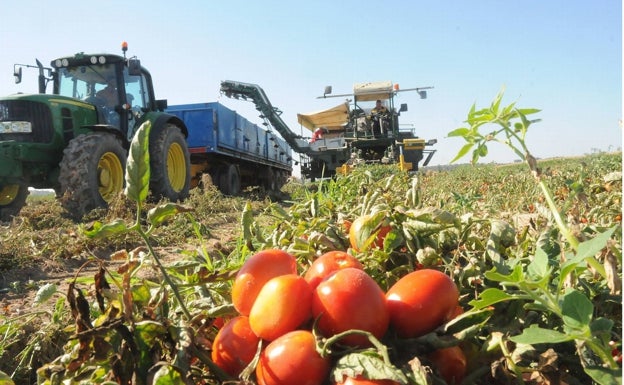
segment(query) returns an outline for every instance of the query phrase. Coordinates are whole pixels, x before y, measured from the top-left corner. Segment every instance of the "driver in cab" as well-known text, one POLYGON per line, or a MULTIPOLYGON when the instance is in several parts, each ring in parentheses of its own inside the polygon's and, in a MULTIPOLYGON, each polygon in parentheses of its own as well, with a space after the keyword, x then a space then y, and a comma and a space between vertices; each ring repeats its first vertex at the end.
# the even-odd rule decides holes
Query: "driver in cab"
POLYGON ((382 120, 386 120, 389 115, 389 110, 382 104, 381 100, 376 100, 375 107, 371 111, 370 117, 372 121, 372 126, 373 136, 377 137, 381 136, 382 130, 382 120))

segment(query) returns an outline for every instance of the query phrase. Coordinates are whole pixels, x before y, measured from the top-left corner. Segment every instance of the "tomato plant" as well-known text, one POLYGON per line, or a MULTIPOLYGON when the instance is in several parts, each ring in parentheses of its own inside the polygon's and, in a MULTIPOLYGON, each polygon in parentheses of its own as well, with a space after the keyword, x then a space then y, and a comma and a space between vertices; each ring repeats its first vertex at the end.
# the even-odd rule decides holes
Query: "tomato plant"
POLYGON ((465 356, 461 348, 457 346, 437 350, 428 355, 428 357, 443 379, 449 384, 459 384, 463 379, 466 373, 467 361, 465 356))
POLYGON ((294 330, 311 317, 311 305, 312 289, 303 277, 292 274, 288 274, 271 278, 260 291, 250 311, 249 318, 250 327, 255 334, 261 338, 271 341, 287 332, 294 330))
POLYGON ((290 385, 294 384, 307 385, 319 385, 323 383, 330 371, 330 362, 328 358, 324 358, 316 351, 316 342, 312 332, 305 330, 296 330, 283 335, 268 344, 260 356, 256 371, 257 380, 259 385, 290 385))
POLYGON ((251 362, 255 355, 260 338, 255 335, 251 329, 248 317, 244 316, 239 316, 232 319, 223 326, 217 334, 213 343, 211 355, 213 362, 227 373, 233 377, 238 376, 243 369, 251 362))
MULTIPOLYGON (((313 317, 318 320, 318 327, 325 337, 353 329, 368 331, 376 337, 381 338, 387 330, 389 321, 389 316, 383 291, 373 279, 364 271, 356 268, 345 268, 336 271, 320 283, 313 293, 312 300, 313 317)), ((353 346, 369 346, 368 339, 364 336, 355 334, 344 337, 341 342, 353 346)))
POLYGON ((399 336, 410 338, 419 336, 430 332, 456 314, 459 292, 457 287, 450 277, 440 271, 431 269, 421 269, 408 274, 395 283, 386 293, 387 305, 390 316, 391 324, 399 336))
POLYGON ((287 274, 297 274, 297 263, 295 257, 279 249, 268 249, 259 252, 251 256, 242 266, 235 278, 232 289, 232 302, 236 310, 242 315, 248 315, 258 294, 266 282, 274 277, 287 274))
POLYGON ((349 267, 357 268, 363 270, 362 264, 353 256, 343 251, 330 251, 320 256, 313 262, 304 275, 305 279, 310 285, 312 288, 316 288, 320 282, 336 270, 349 267))

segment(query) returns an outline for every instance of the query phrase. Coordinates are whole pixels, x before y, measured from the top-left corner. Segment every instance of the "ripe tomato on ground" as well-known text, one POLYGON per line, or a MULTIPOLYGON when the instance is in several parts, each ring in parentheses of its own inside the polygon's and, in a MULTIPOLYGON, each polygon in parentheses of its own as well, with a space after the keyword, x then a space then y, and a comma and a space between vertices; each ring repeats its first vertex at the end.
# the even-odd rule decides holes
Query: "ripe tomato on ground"
MULTIPOLYGON (((377 338, 381 338, 386 333, 389 322, 389 317, 384 294, 376 282, 365 271, 355 268, 345 268, 336 271, 320 283, 312 294, 312 306, 313 318, 318 320, 318 327, 322 334, 327 337, 352 329, 368 331, 377 338)), ((370 344, 367 337, 354 334, 341 339, 341 343, 352 346, 369 346, 370 344)))
POLYGON ((315 259, 304 275, 305 280, 308 282, 313 289, 324 279, 332 273, 340 269, 350 267, 356 268, 363 270, 362 264, 353 256, 343 251, 334 250, 336 251, 330 251, 322 255, 315 259))
POLYGON ((342 381, 344 382, 335 383, 335 385, 400 385, 399 383, 391 380, 372 380, 366 379, 360 376, 354 378, 348 377, 342 381))
POLYGON ((313 334, 306 330, 296 330, 283 335, 268 344, 261 354, 256 369, 256 376, 259 385, 320 385, 325 381, 330 369, 330 358, 323 358, 316 350, 316 344, 313 334))
POLYGON ((454 315, 458 304, 459 291, 457 287, 450 277, 439 271, 431 269, 422 269, 408 274, 395 283, 386 293, 387 305, 390 316, 390 323, 400 337, 409 338, 417 337, 430 332, 454 315))
POLYGON ((236 310, 242 315, 248 315, 255 300, 259 292, 267 281, 277 276, 288 274, 297 274, 297 263, 295 257, 282 250, 276 249, 267 249, 259 252, 251 256, 242 266, 235 278, 232 289, 232 302, 236 310))
POLYGON ((463 379, 466 374, 467 362, 466 358, 461 348, 457 346, 437 350, 429 354, 428 357, 443 379, 449 384, 459 384, 463 379))
POLYGON ((357 252, 363 251, 373 246, 379 248, 383 248, 385 238, 392 228, 390 225, 384 224, 384 215, 381 213, 373 215, 363 215, 355 219, 352 223, 349 230, 349 239, 351 247, 357 252))
POLYGON ((244 316, 238 316, 227 322, 218 332, 213 343, 211 355, 213 362, 227 373, 234 377, 238 376, 247 365, 251 362, 255 355, 260 338, 253 333, 250 327, 248 317, 244 316))
POLYGON ((292 331, 311 318, 311 305, 312 289, 303 277, 293 274, 288 274, 275 277, 266 282, 258 294, 249 314, 249 321, 252 331, 261 338, 270 341, 288 332, 292 331))

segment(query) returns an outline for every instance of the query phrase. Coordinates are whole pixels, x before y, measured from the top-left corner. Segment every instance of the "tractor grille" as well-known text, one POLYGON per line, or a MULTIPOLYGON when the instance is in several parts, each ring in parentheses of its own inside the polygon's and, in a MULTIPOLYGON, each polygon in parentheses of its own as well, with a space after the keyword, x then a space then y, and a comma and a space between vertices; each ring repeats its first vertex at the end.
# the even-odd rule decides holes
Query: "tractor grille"
POLYGON ((24 100, 5 100, 0 102, 0 122, 21 121, 27 121, 31 123, 32 127, 32 133, 6 133, 0 134, 0 140, 14 140, 19 142, 48 143, 52 141, 53 135, 53 127, 50 109, 47 105, 42 103, 24 100))

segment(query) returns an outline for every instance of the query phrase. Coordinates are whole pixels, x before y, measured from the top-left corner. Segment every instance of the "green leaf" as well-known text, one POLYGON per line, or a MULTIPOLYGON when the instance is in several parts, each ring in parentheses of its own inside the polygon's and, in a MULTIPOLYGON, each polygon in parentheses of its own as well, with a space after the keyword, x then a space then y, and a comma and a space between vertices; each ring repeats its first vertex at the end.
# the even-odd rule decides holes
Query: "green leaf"
POLYGON ((353 353, 345 355, 338 360, 332 374, 335 382, 343 382, 344 377, 353 377, 362 376, 367 379, 376 380, 388 379, 403 384, 408 384, 407 378, 400 370, 393 366, 387 364, 380 358, 376 352, 370 351, 365 352, 353 353))
POLYGON ((471 132, 471 130, 467 128, 459 128, 452 131, 447 134, 448 137, 456 137, 458 136, 463 137, 467 137, 471 132))
POLYGON ((562 307, 562 318, 566 326, 574 330, 581 331, 588 329, 592 316, 594 308, 593 304, 584 294, 576 290, 571 290, 563 296, 562 307))
POLYGON ((490 306, 496 303, 500 302, 514 299, 514 296, 506 293, 505 291, 495 288, 488 288, 482 292, 476 300, 472 300, 469 304, 476 309, 482 309, 486 307, 490 306))
POLYGON ((527 266, 527 271, 531 278, 538 281, 550 275, 549 260, 547 255, 545 251, 539 248, 536 251, 536 252, 532 262, 527 266))
POLYGON ((1 371, 0 372, 0 385, 15 385, 15 384, 11 378, 10 376, 9 376, 5 373, 1 371))
POLYGON ((580 243, 577 250, 577 257, 574 259, 579 259, 584 260, 585 258, 592 257, 602 250, 606 246, 608 241, 612 235, 619 226, 615 226, 596 236, 590 240, 580 243))
POLYGON ((465 156, 471 149, 473 147, 474 143, 468 143, 464 145, 457 154, 450 162, 451 163, 453 163, 458 160, 465 156))
POLYGON ((126 186, 124 192, 128 198, 138 203, 143 203, 146 199, 149 191, 150 169, 149 140, 149 136, 151 129, 151 122, 147 121, 139 127, 132 140, 126 167, 126 177, 125 175, 126 186))
POLYGON ((170 365, 162 365, 155 374, 153 379, 152 384, 157 385, 175 385, 177 384, 182 385, 186 385, 186 383, 180 372, 170 365))
POLYGON ((522 267, 518 264, 510 274, 502 274, 498 272, 495 268, 485 273, 484 272, 485 277, 491 280, 500 282, 511 283, 519 283, 524 281, 522 267))
POLYGON ((91 238, 102 237, 106 237, 111 235, 120 234, 128 231, 127 225, 121 219, 117 219, 109 223, 103 224, 98 221, 92 223, 89 228, 82 227, 82 231, 86 236, 91 238))
POLYGON ((601 317, 599 317, 591 322, 590 327, 592 334, 609 333, 610 333, 615 322, 607 318, 601 317))
POLYGON ((40 304, 46 301, 54 295, 57 291, 57 287, 56 285, 52 283, 48 283, 39 288, 34 299, 33 307, 34 306, 40 304))
POLYGON ((194 211, 191 207, 175 203, 168 203, 162 204, 153 208, 148 211, 147 218, 148 222, 154 226, 158 226, 170 218, 180 213, 194 211))
POLYGON ((482 308, 476 310, 472 309, 458 316, 452 320, 445 324, 443 329, 445 334, 454 334, 459 333, 473 326, 478 325, 482 325, 493 315, 494 311, 490 308, 482 308))
POLYGON ((595 381, 601 385, 622 385, 622 374, 621 369, 609 369, 601 367, 587 367, 583 370, 595 381))
POLYGON ((554 330, 541 328, 534 325, 523 330, 522 334, 516 336, 510 337, 510 340, 517 343, 526 344, 558 343, 560 343, 574 340, 574 337, 554 330))

